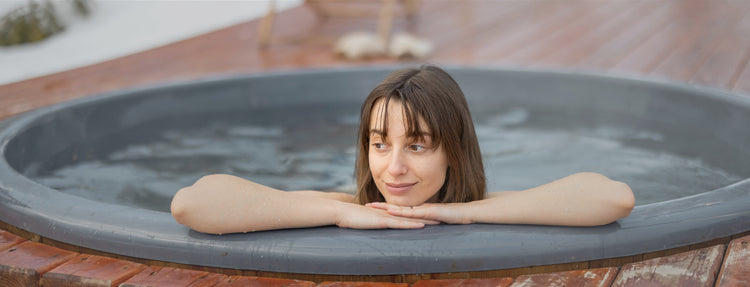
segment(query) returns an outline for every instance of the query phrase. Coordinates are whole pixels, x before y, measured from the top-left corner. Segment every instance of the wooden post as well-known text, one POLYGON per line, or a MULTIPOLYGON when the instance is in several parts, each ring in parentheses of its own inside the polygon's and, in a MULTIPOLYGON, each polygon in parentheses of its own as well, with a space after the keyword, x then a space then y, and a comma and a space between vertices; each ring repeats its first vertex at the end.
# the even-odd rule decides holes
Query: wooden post
POLYGON ((261 48, 267 48, 271 41, 271 33, 274 19, 275 15, 275 0, 271 0, 269 3, 269 8, 267 13, 261 20, 259 24, 259 31, 258 35, 259 37, 258 41, 261 48))
POLYGON ((390 36, 394 14, 395 4, 395 0, 384 0, 384 3, 382 4, 380 14, 378 20, 378 34, 382 42, 387 45, 390 36))

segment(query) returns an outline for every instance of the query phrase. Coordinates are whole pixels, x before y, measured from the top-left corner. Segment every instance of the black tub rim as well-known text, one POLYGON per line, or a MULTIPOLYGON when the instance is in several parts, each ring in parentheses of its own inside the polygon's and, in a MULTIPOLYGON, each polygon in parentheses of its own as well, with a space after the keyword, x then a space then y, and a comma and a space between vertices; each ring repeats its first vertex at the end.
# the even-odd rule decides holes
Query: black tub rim
MULTIPOLYGON (((198 233, 176 223, 168 213, 132 208, 95 201, 59 192, 35 182, 16 172, 4 158, 8 142, 41 117, 66 109, 141 92, 242 80, 314 73, 342 73, 366 70, 391 71, 398 67, 348 68, 298 70, 249 75, 221 76, 186 82, 170 83, 128 89, 75 100, 27 112, 0 123, 0 196, 0 221, 57 241, 126 256, 186 264, 226 268, 293 273, 349 275, 381 275, 483 271, 536 265, 557 264, 634 255, 708 241, 741 233, 750 229, 750 178, 707 192, 677 199, 637 206, 629 217, 609 225, 591 228, 571 227, 545 227, 521 225, 489 225, 483 224, 430 226, 421 230, 353 230, 330 227, 285 230, 217 236, 198 233), (419 250, 426 243, 439 247, 452 246, 460 251, 442 248, 419 250), (363 244, 371 244, 370 249, 360 248, 363 244)), ((750 112, 750 99, 714 88, 626 76, 615 76, 565 71, 503 69, 479 67, 447 67, 453 69, 549 74, 564 77, 581 77, 606 81, 623 81, 701 93, 712 99, 742 106, 750 112)))

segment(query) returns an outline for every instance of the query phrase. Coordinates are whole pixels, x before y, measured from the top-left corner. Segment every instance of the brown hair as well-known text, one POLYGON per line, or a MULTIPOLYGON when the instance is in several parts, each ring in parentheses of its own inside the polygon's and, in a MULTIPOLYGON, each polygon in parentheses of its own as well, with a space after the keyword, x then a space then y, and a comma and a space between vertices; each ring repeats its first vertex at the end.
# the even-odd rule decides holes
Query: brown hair
MULTIPOLYGON (((406 68, 393 72, 374 88, 362 105, 358 139, 358 153, 355 166, 355 173, 357 185, 357 199, 360 204, 386 201, 375 185, 369 166, 369 158, 370 120, 373 107, 378 100, 384 99, 382 117, 387 118, 389 100, 396 99, 402 102, 407 135, 422 140, 425 133, 419 122, 419 118, 423 119, 431 133, 433 149, 442 145, 448 159, 448 169, 445 182, 438 193, 438 202, 447 203, 467 202, 484 199, 486 183, 480 150, 467 102, 459 86, 449 74, 440 68, 427 65, 419 68, 406 68)), ((384 120, 381 129, 385 138, 387 135, 387 124, 384 120)))

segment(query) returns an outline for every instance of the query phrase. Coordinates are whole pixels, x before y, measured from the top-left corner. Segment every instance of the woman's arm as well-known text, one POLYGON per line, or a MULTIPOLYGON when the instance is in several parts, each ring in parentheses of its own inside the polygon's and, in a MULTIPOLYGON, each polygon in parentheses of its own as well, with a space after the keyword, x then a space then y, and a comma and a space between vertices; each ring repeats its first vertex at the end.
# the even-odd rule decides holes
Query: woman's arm
POLYGON ((426 204, 412 208, 379 203, 369 205, 386 210, 392 215, 415 218, 428 219, 457 224, 476 223, 535 224, 546 225, 587 226, 605 225, 629 215, 634 205, 634 196, 627 184, 611 180, 602 175, 594 173, 578 173, 541 186, 522 191, 491 192, 486 199, 469 203, 447 204, 426 204))
POLYGON ((400 218, 388 214, 384 211, 354 204, 352 195, 337 193, 324 193, 312 191, 285 192, 233 176, 216 174, 203 177, 191 186, 179 190, 172 200, 171 211, 176 221, 200 232, 218 234, 290 228, 336 225, 343 227, 372 229, 383 228, 422 228, 425 223, 432 224, 437 223, 432 221, 400 218))

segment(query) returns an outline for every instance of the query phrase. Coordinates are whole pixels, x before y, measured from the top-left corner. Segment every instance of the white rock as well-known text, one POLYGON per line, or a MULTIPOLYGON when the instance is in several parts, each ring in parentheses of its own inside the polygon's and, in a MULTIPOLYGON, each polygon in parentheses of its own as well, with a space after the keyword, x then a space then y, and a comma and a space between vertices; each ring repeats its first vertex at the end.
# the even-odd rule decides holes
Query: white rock
POLYGON ((403 57, 426 58, 433 50, 434 46, 432 42, 426 39, 419 38, 406 33, 400 33, 395 35, 391 41, 389 47, 389 54, 394 57, 403 57))
POLYGON ((336 53, 340 54, 349 59, 359 59, 377 56, 385 54, 385 43, 376 34, 364 32, 354 32, 342 36, 335 44, 334 49, 336 53))

